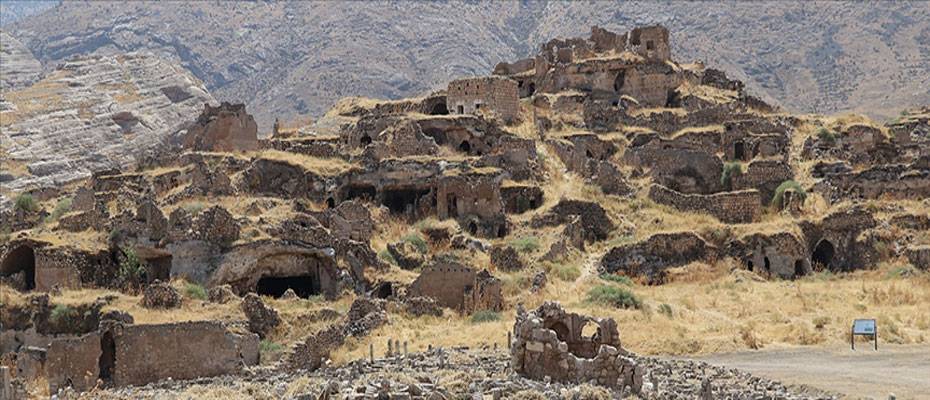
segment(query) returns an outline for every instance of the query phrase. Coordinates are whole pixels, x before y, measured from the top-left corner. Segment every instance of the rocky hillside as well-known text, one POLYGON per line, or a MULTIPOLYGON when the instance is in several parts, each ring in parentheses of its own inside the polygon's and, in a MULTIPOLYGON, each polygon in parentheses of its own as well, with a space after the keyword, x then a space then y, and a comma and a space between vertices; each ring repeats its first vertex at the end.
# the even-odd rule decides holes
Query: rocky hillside
POLYGON ((180 67, 148 54, 131 54, 120 56, 96 56, 78 59, 65 63, 31 86, 3 92, 0 108, 0 151, 3 155, 3 173, 0 177, 4 191, 18 191, 35 186, 52 186, 87 176, 94 170, 128 166, 140 152, 165 139, 196 118, 205 103, 214 101, 201 82, 180 67))
POLYGON ((697 8, 685 3, 640 3, 544 2, 471 4, 303 2, 286 3, 235 3, 193 2, 182 4, 119 3, 64 4, 8 26, 45 65, 53 65, 76 54, 109 53, 146 49, 184 65, 220 99, 247 102, 265 132, 275 117, 289 118, 304 114, 319 115, 341 97, 355 95, 390 98, 420 94, 458 76, 487 74, 497 62, 525 57, 548 38, 579 36, 596 24, 618 32, 643 23, 662 23, 674 32, 675 54, 678 59, 700 59, 745 82, 752 93, 795 112, 832 113, 851 110, 882 118, 896 116, 905 105, 930 103, 930 10, 923 3, 800 3, 704 4, 697 8))
POLYGON ((28 49, 17 40, 5 32, 0 30, 0 62, 0 91, 5 91, 12 90, 28 86, 39 79, 42 73, 42 66, 40 62, 34 58, 28 49))

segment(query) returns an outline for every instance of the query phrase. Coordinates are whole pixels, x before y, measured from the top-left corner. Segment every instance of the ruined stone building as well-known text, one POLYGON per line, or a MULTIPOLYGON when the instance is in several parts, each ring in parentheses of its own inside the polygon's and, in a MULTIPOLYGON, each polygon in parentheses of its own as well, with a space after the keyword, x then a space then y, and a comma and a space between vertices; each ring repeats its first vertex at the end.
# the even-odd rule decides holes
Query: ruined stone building
POLYGON ((516 81, 503 77, 492 76, 488 77, 470 78, 455 80, 449 83, 446 96, 447 109, 453 114, 473 114, 482 110, 486 110, 495 113, 508 122, 516 119, 519 112, 518 94, 516 81))
POLYGON ((188 128, 188 132, 184 139, 184 147, 201 151, 246 151, 258 149, 257 125, 253 117, 245 112, 245 104, 231 104, 224 101, 219 107, 213 107, 208 104, 204 104, 204 110, 193 125, 188 128))

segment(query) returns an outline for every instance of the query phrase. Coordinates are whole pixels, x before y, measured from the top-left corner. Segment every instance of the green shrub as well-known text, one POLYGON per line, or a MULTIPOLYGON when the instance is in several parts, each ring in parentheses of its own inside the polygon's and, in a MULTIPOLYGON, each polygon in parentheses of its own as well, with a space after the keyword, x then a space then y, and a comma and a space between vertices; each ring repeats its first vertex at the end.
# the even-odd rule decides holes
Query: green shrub
POLYGON ((46 218, 46 222, 50 222, 57 221, 59 218, 70 210, 72 205, 72 201, 70 198, 60 199, 59 201, 51 214, 46 218))
POLYGON ((185 204, 182 208, 192 215, 196 215, 200 213, 206 207, 203 203, 199 202, 192 202, 194 203, 189 203, 185 204))
POLYGON ((743 173, 742 164, 738 162, 729 162, 724 165, 721 176, 721 185, 725 187, 728 190, 732 190, 732 180, 739 176, 743 173))
POLYGON ((262 340, 260 343, 260 353, 275 353, 280 352, 284 350, 284 346, 280 344, 267 340, 262 340))
POLYGON ((188 297, 194 299, 203 300, 207 300, 207 293, 206 289, 202 286, 198 284, 194 283, 187 283, 185 287, 185 292, 188 297))
POLYGON ((784 192, 789 188, 794 190, 800 198, 802 202, 806 199, 807 194, 803 187, 794 180, 787 180, 782 183, 776 188, 775 193, 771 202, 771 206, 779 209, 783 207, 784 196, 784 192))
POLYGON ((539 239, 535 236, 525 236, 516 239, 511 242, 511 246, 516 250, 521 253, 532 253, 540 248, 539 239))
POLYGON ((626 288, 610 285, 598 285, 589 290, 587 300, 590 302, 622 308, 631 308, 640 309, 643 305, 640 299, 637 298, 635 294, 626 288))
POLYGON ((428 246, 426 242, 422 236, 416 233, 405 235, 401 240, 414 246, 419 253, 424 254, 428 252, 428 246))
POLYGON ((661 314, 665 315, 669 318, 673 318, 673 311, 670 305, 666 303, 664 303, 659 306, 658 311, 661 314))
POLYGON ((118 271, 118 278, 123 284, 127 284, 131 286, 139 286, 144 281, 147 268, 144 262, 139 259, 134 250, 130 247, 127 246, 122 248, 123 258, 120 263, 118 271))
POLYGON ((38 210, 38 205, 34 199, 29 193, 24 193, 17 196, 14 201, 14 208, 27 212, 33 212, 38 210))
POLYGON ((554 276, 560 280, 568 282, 573 282, 579 278, 581 274, 581 272, 578 266, 570 264, 561 264, 549 262, 544 262, 543 267, 547 274, 554 276))
POLYGON ((825 143, 831 146, 835 144, 836 138, 836 134, 826 128, 822 128, 818 131, 817 136, 818 138, 825 143))
POLYGON ((390 264, 395 265, 397 265, 397 263, 393 256, 391 254, 386 248, 378 253, 379 258, 383 261, 390 264))
POLYGON ((500 315, 498 312, 487 310, 483 310, 476 312, 472 315, 471 320, 471 324, 478 324, 488 322, 498 321, 500 319, 500 315))
POLYGON ((51 312, 49 317, 52 322, 60 322, 75 317, 77 312, 69 306, 64 304, 56 304, 53 308, 51 312))
POLYGON ((632 280, 629 277, 621 275, 605 273, 600 275, 601 279, 606 281, 613 282, 629 286, 632 286, 633 284, 632 280))

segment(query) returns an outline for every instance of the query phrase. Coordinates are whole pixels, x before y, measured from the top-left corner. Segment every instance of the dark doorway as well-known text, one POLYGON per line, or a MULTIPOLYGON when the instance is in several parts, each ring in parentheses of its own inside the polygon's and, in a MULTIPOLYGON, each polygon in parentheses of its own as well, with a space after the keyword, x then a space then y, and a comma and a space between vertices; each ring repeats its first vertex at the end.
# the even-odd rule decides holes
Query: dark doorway
POLYGON ((348 200, 359 198, 366 200, 370 200, 375 198, 377 192, 374 186, 368 185, 353 185, 346 187, 344 198, 348 200))
POLYGON ((679 94, 676 89, 669 89, 667 92, 666 103, 666 107, 672 108, 676 108, 681 107, 681 103, 680 99, 679 94))
POLYGON ((615 92, 619 93, 622 90, 625 83, 625 70, 620 70, 617 74, 614 81, 613 87, 615 92))
POLYGON ((330 197, 326 199, 326 201, 327 207, 331 209, 336 207, 336 203, 334 199, 335 198, 330 197))
POLYGON ((459 146, 459 150, 463 152, 468 153, 471 151, 471 147, 470 143, 466 140, 467 141, 462 141, 459 146))
POLYGON ((813 265, 818 265, 818 264, 822 267, 828 267, 830 264, 835 253, 835 249, 831 242, 827 240, 821 240, 817 245, 812 255, 812 261, 811 259, 813 265))
POLYGON ((805 269, 803 260, 798 259, 795 263, 794 268, 794 274, 795 278, 801 277, 805 275, 806 275, 806 267, 805 269))
POLYGON ((464 114, 464 107, 463 105, 459 105, 458 107, 457 105, 457 113, 460 114, 464 114))
POLYGON ((558 339, 563 342, 569 342, 570 337, 570 333, 568 327, 564 323, 560 322, 556 322, 547 328, 553 330, 556 334, 558 339))
POLYGON ((383 196, 383 204, 388 207, 392 213, 401 213, 414 212, 417 210, 421 197, 428 195, 431 191, 428 189, 406 188, 408 189, 395 189, 385 190, 383 196))
POLYGON ((372 143, 372 139, 370 136, 366 135, 364 135, 360 140, 361 147, 362 146, 366 146, 372 143))
POLYGON ((770 261, 768 257, 764 257, 764 268, 766 272, 770 272, 771 270, 771 265, 770 261))
POLYGON ((373 298, 386 299, 392 297, 394 294, 393 284, 390 282, 382 282, 375 287, 368 295, 373 298))
POLYGON ((160 257, 145 259, 146 271, 146 281, 150 283, 159 280, 165 282, 170 280, 170 274, 172 263, 172 255, 166 255, 160 257))
POLYGON ((748 260, 747 263, 747 267, 749 271, 753 271, 754 269, 754 264, 752 260, 748 260))
POLYGON ((23 274, 24 282, 23 290, 31 290, 36 287, 35 276, 35 255, 32 247, 26 246, 19 246, 9 253, 0 265, 0 275, 5 277, 21 273, 23 274))
POLYGON ((300 298, 307 298, 320 293, 320 289, 318 280, 309 275, 304 275, 300 276, 272 277, 262 277, 258 282, 256 286, 256 294, 279 297, 285 293, 288 289, 292 289, 300 298))
POLYGON ((535 92, 536 88, 535 87, 535 83, 533 83, 531 82, 528 86, 527 92, 529 96, 532 96, 535 92))
POLYGON ((744 160, 745 154, 745 145, 743 142, 739 141, 734 144, 734 159, 737 160, 744 160))
POLYGON ((457 197, 452 194, 448 194, 447 199, 447 214, 453 218, 458 216, 457 197))
POLYGON ((468 230, 472 236, 477 234, 477 224, 474 222, 470 222, 468 226, 468 230))
POLYGON ((98 362, 99 372, 99 379, 107 384, 112 382, 114 368, 115 366, 115 341, 111 331, 106 331, 101 338, 101 355, 98 362))
POLYGON ((436 103, 431 109, 429 113, 431 115, 445 115, 449 114, 447 107, 445 103, 436 103))

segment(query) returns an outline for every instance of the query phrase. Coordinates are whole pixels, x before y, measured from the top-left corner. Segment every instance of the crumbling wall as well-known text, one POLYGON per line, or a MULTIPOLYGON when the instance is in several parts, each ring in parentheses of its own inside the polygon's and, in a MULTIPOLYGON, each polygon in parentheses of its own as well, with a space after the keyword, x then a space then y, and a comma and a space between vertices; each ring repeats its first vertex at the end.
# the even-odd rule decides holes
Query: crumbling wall
POLYGON ((486 271, 479 272, 467 266, 453 262, 439 261, 424 269, 408 289, 408 297, 429 297, 435 299, 440 305, 467 313, 484 310, 500 311, 503 307, 500 281, 492 276, 486 271))
POLYGON ((514 184, 501 186, 501 194, 504 204, 504 210, 508 213, 519 214, 540 207, 543 203, 544 192, 541 188, 537 186, 514 184))
POLYGON ((765 276, 771 276, 783 279, 794 279, 809 274, 812 270, 806 243, 790 232, 779 232, 774 234, 753 233, 727 244, 727 252, 741 261, 742 265, 747 269, 765 276))
POLYGON ((750 163, 742 174, 734 176, 732 180, 732 186, 734 190, 755 189, 759 191, 760 197, 762 204, 769 204, 773 198, 776 188, 784 182, 793 179, 794 175, 790 165, 786 161, 778 160, 757 160, 750 163))
POLYGON ((182 380, 238 373, 244 365, 255 365, 258 361, 258 337, 253 334, 245 334, 241 335, 229 332, 221 323, 206 321, 198 321, 156 325, 145 325, 117 326, 111 330, 115 344, 114 362, 112 380, 115 385, 142 385, 167 379, 182 380))
POLYGON ((454 114, 472 114, 481 109, 487 109, 499 115, 506 122, 515 120, 519 112, 519 103, 517 81, 504 77, 491 76, 487 77, 469 78, 456 80, 449 83, 447 91, 447 109, 454 114))
POLYGON ((691 194, 685 194, 672 190, 660 185, 653 185, 649 192, 649 198, 657 203, 671 206, 682 211, 707 213, 726 223, 750 223, 755 221, 761 213, 761 205, 758 191, 753 189, 737 191, 717 193, 709 195, 691 194))
POLYGON ((629 354, 621 348, 616 322, 612 319, 593 318, 566 312, 555 302, 547 302, 528 314, 520 310, 513 328, 514 340, 511 346, 511 365, 518 374, 536 380, 550 379, 557 382, 573 383, 592 382, 612 388, 630 389, 638 394, 642 386, 643 370, 629 354), (589 337, 582 336, 582 329, 589 324, 596 326, 596 333, 589 337))
MULTIPOLYGON (((100 372, 99 367, 99 360, 102 353, 100 336, 96 331, 79 337, 58 337, 51 340, 47 351, 46 374, 50 390, 53 394, 61 388, 71 387, 79 391, 85 391, 95 387, 100 372)), ((152 354, 163 354, 160 352, 152 354)))
POLYGON ((208 104, 204 104, 204 110, 193 125, 188 130, 187 135, 184 139, 184 147, 200 151, 211 151, 224 152, 257 150, 259 146, 257 136, 257 125, 253 117, 246 112, 244 104, 231 104, 224 101, 219 107, 213 107, 208 104))
POLYGON ((692 232, 656 233, 644 241, 615 247, 602 257, 598 269, 600 273, 610 274, 619 272, 632 277, 642 277, 648 284, 660 284, 665 282, 667 278, 667 269, 682 266, 695 261, 703 261, 712 262, 716 257, 716 248, 706 242, 703 238, 692 232))

